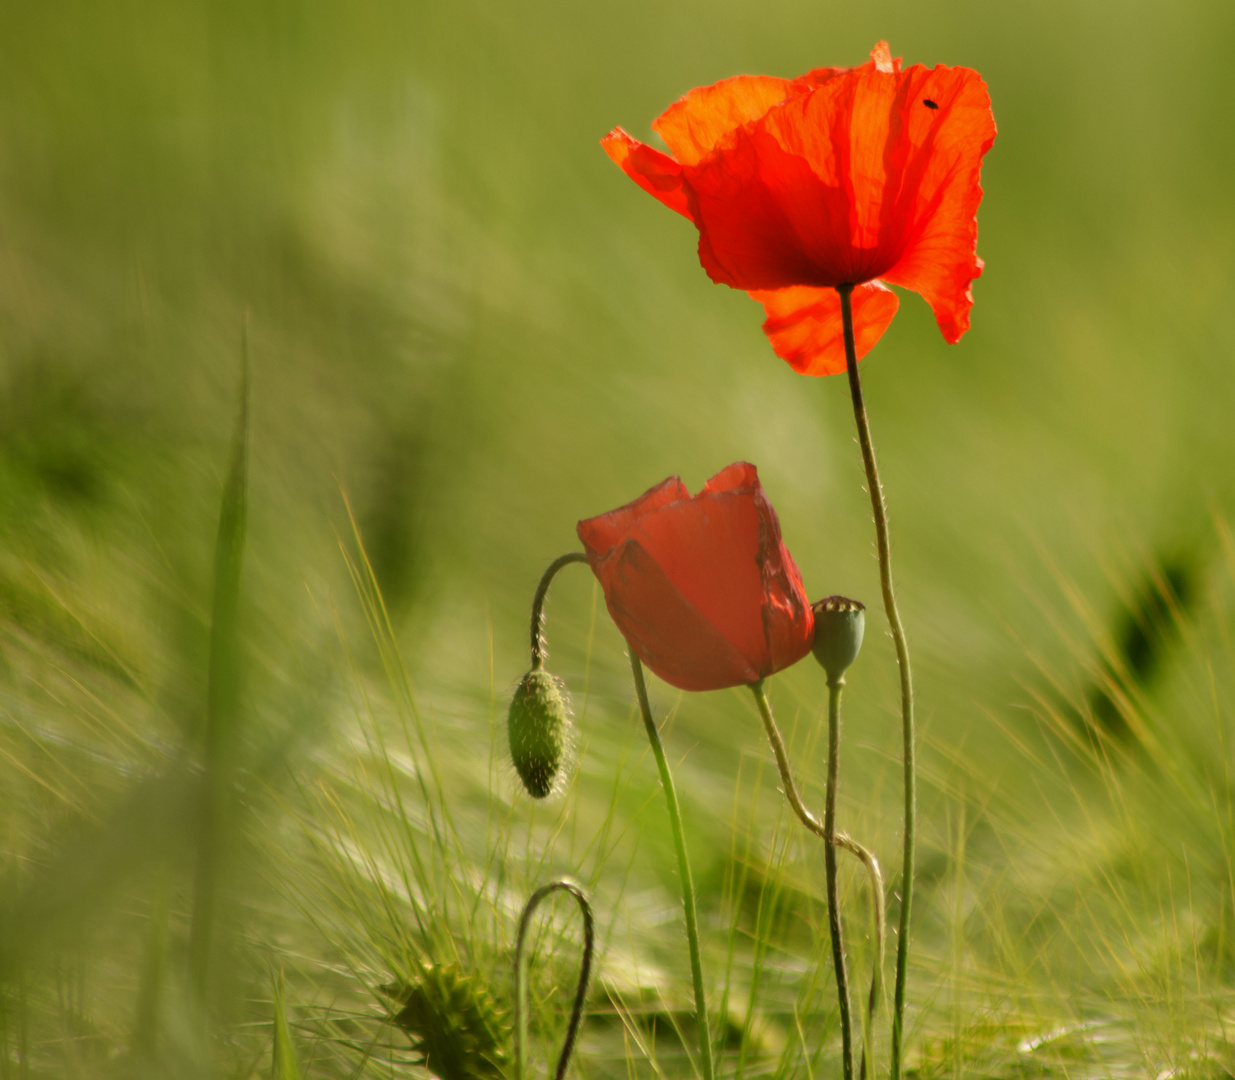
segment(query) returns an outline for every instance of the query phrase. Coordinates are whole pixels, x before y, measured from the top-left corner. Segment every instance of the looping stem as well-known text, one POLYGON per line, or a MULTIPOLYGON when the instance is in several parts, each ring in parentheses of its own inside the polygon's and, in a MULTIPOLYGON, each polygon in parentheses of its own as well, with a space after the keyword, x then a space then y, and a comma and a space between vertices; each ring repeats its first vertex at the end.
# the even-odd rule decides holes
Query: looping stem
POLYGON ((527 962, 524 955, 525 942, 532 915, 541 902, 555 891, 565 891, 575 899, 582 913, 584 922, 584 946, 578 983, 566 1035, 555 1073, 555 1080, 563 1080, 581 1025, 595 942, 594 921, 590 904, 582 887, 569 879, 558 879, 539 888, 531 896, 524 908, 518 926, 515 955, 516 1000, 515 1005, 515 1080, 525 1080, 527 1063, 526 1051, 528 1019, 527 992, 527 962))
POLYGON ((651 710, 641 662, 631 647, 629 653, 633 677, 644 724, 657 765, 667 805, 677 858, 693 982, 701 1068, 704 1080, 714 1080, 714 1065, 700 953, 695 891, 686 849, 680 811, 672 776, 651 710))
MULTIPOLYGON (((847 834, 835 830, 834 800, 839 761, 839 695, 843 680, 830 688, 830 736, 828 805, 831 812, 822 822, 804 803, 793 776, 784 742, 761 681, 750 684, 776 761, 787 800, 804 826, 827 843, 829 856, 835 847, 841 847, 855 855, 863 864, 869 874, 875 921, 876 956, 868 999, 867 1020, 861 1071, 862 1078, 866 1075, 871 1026, 881 990, 886 931, 884 882, 878 862, 873 853, 847 834), (836 738, 833 746, 833 727, 836 738), (831 722, 834 713, 836 724, 831 722)), ((835 869, 833 863, 828 872, 830 925, 833 923, 832 912, 836 912, 833 948, 842 1021, 842 1040, 850 1048, 846 1055, 847 1077, 852 1075, 851 1009, 843 950, 840 941, 839 911, 835 896, 835 869)))
POLYGON ((572 563, 587 562, 587 556, 580 552, 569 552, 555 559, 543 574, 535 593, 532 606, 530 636, 532 668, 536 670, 543 668, 546 655, 546 645, 544 635, 544 605, 549 587, 553 579, 562 568, 572 563))
POLYGON ((887 510, 879 477, 858 370, 852 309, 852 285, 841 285, 836 287, 840 298, 848 380, 874 518, 883 601, 896 651, 900 676, 902 709, 904 793, 904 842, 893 1015, 891 1058, 891 1080, 900 1080, 903 1061, 904 1020, 916 839, 916 783, 913 693, 909 653, 893 590, 887 510))

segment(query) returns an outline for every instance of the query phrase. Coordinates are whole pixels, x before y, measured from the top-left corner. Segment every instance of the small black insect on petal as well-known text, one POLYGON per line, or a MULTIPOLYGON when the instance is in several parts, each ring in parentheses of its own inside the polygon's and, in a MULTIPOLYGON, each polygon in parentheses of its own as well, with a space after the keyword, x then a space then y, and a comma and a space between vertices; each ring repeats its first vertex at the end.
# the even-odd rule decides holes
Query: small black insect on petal
POLYGON ((923 104, 930 109, 935 110, 939 108, 938 104, 934 101, 930 99, 923 99, 923 104))

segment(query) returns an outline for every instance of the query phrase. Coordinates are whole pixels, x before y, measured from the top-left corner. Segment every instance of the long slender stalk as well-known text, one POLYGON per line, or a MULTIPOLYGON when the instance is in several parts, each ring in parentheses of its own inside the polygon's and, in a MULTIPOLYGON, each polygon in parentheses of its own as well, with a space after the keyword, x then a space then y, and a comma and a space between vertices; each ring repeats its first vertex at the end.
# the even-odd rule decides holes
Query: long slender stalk
MULTIPOLYGON (((839 764, 839 710, 841 679, 833 689, 830 685, 829 718, 829 777, 828 800, 832 808, 832 821, 821 821, 803 802, 792 773, 785 745, 761 682, 750 684, 778 767, 786 797, 795 813, 805 826, 828 844, 829 854, 837 846, 848 850, 862 862, 869 875, 874 910, 876 955, 869 992, 861 1075, 865 1078, 870 1054, 870 1031, 881 991, 886 929, 884 886, 881 870, 873 853, 843 832, 836 831, 834 798, 839 764), (835 745, 832 737, 835 726, 835 745), (833 775, 834 761, 837 774, 833 775)), ((836 947, 840 931, 838 925, 833 947, 842 1017, 842 1044, 846 1042, 845 1028, 851 1013, 843 951, 838 954, 836 947)), ((832 922, 831 911, 837 909, 833 895, 834 873, 829 872, 829 889, 830 927, 832 922)), ((852 1072, 852 1053, 847 1056, 847 1065, 852 1072)))
MULTIPOLYGON (((828 774, 825 803, 825 829, 832 839, 828 849, 831 860, 828 870, 829 904, 838 903, 835 864, 836 826, 836 800, 838 795, 841 721, 840 704, 844 677, 828 680, 829 698, 829 747, 828 774)), ((866 1080, 868 1067, 873 1071, 873 1022, 882 977, 884 925, 882 880, 880 874, 872 883, 876 913, 876 961, 873 969, 867 1008, 866 1022, 863 1029, 863 1045, 859 1080, 866 1080)), ((837 913, 830 921, 835 927, 835 942, 841 942, 841 928, 838 906, 837 913)), ((862 849, 873 862, 874 855, 862 849)))
POLYGON ((843 1069, 845 1080, 853 1080, 854 1068, 851 1009, 843 937, 843 927, 840 910, 835 839, 836 833, 836 804, 839 781, 840 736, 839 719, 839 686, 829 682, 829 719, 828 764, 824 817, 826 883, 829 914, 829 924, 842 1025, 843 1069))
POLYGON ((534 892, 523 909, 518 928, 515 955, 516 1012, 515 1033, 515 1080, 526 1080, 527 1060, 526 1052, 528 1021, 526 939, 532 915, 541 902, 555 891, 565 891, 573 897, 581 910, 584 922, 584 944, 579 977, 566 1035, 555 1072, 555 1080, 563 1080, 581 1025, 595 942, 594 920, 591 906, 582 887, 568 879, 558 879, 541 887, 534 892))
POLYGON ((892 580, 887 510, 879 477, 858 370, 852 311, 852 285, 841 285, 836 288, 840 296, 848 380, 875 523, 883 602, 895 646, 900 674, 903 736, 904 806, 903 860, 892 1030, 891 1080, 900 1080, 903 1062, 904 1017, 916 841, 916 780, 914 710, 910 661, 906 639, 896 603, 892 580))
POLYGON ((701 1067, 704 1080, 714 1080, 714 1065, 702 970, 698 931, 695 891, 686 849, 680 811, 672 776, 650 707, 641 662, 631 648, 630 659, 637 696, 646 730, 657 765, 666 799, 677 858, 693 981, 701 1067))

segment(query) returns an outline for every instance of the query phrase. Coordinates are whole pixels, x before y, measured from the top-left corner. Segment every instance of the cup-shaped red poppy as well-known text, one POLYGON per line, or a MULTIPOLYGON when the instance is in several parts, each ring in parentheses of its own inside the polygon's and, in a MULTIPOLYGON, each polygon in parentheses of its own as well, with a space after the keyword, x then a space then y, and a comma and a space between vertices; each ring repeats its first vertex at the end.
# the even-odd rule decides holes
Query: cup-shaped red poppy
POLYGON ((691 91, 652 123, 673 154, 660 153, 617 128, 601 141, 607 153, 633 180, 667 206, 691 219, 699 230, 699 259, 713 281, 746 290, 766 308, 764 328, 777 354, 803 374, 823 375, 845 370, 838 285, 852 285, 857 355, 864 356, 887 328, 899 303, 884 281, 918 292, 931 305, 944 338, 954 344, 969 327, 972 282, 983 270, 976 248, 980 164, 996 133, 987 87, 976 71, 960 67, 914 65, 904 70, 881 41, 866 64, 851 69, 822 68, 792 80, 763 76, 739 76, 691 91))
POLYGON ((799 572, 782 541, 778 519, 761 486, 755 466, 736 462, 718 473, 693 498, 678 476, 671 477, 623 507, 578 523, 577 530, 593 570, 602 585, 609 613, 637 656, 665 681, 684 690, 701 691, 752 683, 796 663, 811 650, 814 624, 799 572))

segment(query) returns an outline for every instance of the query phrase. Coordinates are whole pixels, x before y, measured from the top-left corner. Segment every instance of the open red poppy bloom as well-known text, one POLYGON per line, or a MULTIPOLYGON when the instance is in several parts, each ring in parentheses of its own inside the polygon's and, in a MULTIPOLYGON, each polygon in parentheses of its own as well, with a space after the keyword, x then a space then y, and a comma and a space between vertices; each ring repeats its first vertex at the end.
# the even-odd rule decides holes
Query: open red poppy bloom
POLYGON ((811 650, 814 620, 798 571, 781 538, 778 519, 761 486, 755 466, 737 462, 720 471, 694 498, 675 475, 621 508, 578 523, 577 530, 593 570, 602 585, 609 612, 639 658, 664 680, 681 689, 696 691, 716 689, 755 682, 798 661, 811 650))
POLYGON ((968 328, 972 281, 984 267, 976 252, 976 214, 981 198, 980 165, 996 134, 986 83, 970 68, 914 65, 905 71, 881 41, 866 64, 851 69, 821 68, 793 80, 764 76, 739 76, 691 91, 652 123, 674 155, 663 154, 616 128, 601 141, 608 154, 637 184, 698 227, 700 261, 713 281, 746 290, 766 308, 765 329, 777 354, 804 374, 830 374, 845 370, 838 285, 852 285, 857 356, 865 355, 888 327, 899 302, 883 281, 918 292, 931 305, 944 338, 954 344, 968 328))

